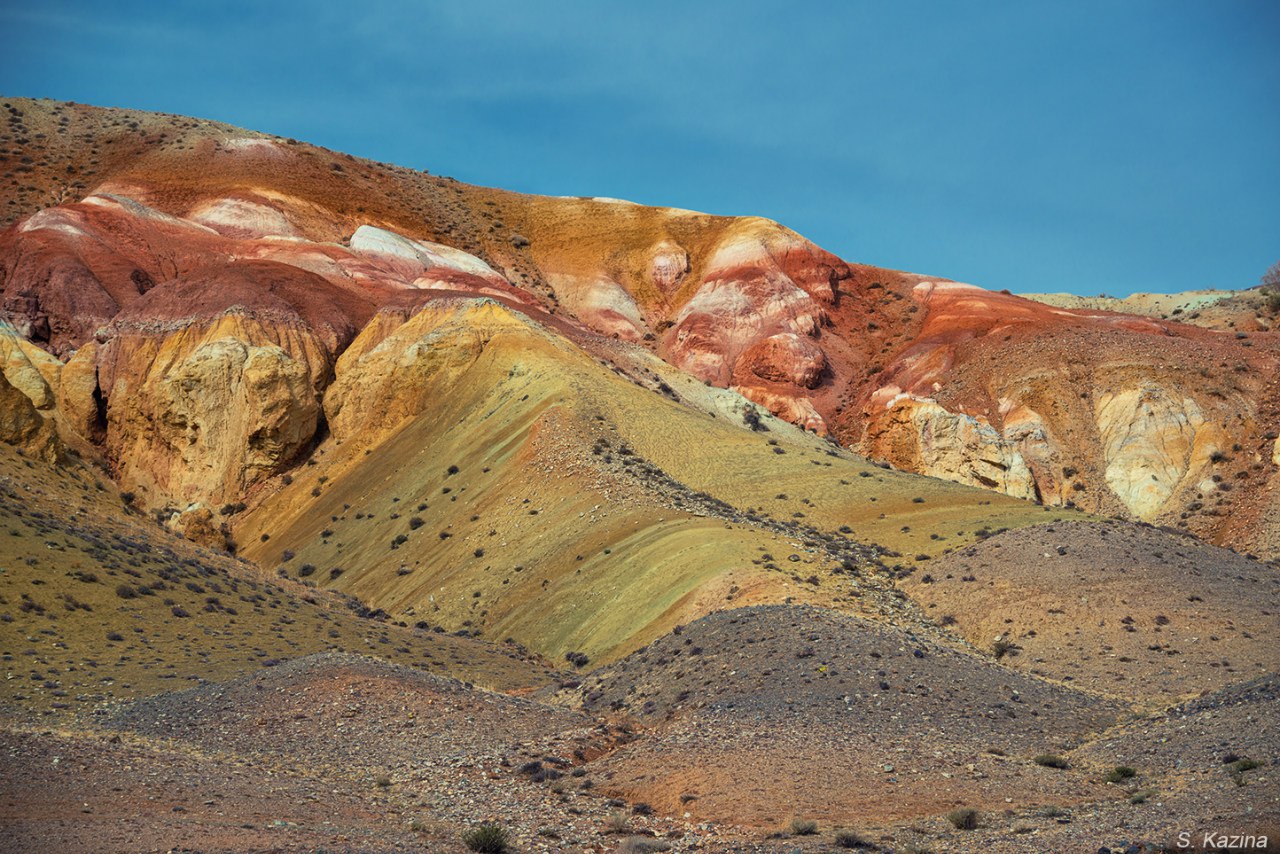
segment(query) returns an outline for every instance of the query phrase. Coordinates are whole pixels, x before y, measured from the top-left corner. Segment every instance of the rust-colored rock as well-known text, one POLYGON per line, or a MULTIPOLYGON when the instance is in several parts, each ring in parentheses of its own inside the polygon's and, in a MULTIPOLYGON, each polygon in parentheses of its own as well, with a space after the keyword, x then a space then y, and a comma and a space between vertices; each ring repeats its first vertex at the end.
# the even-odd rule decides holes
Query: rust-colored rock
MULTIPOLYGON (((148 117, 182 144, 112 141, 93 180, 69 194, 64 177, 41 165, 25 178, 64 203, 43 208, 22 195, 18 218, 0 236, 0 311, 22 337, 70 364, 65 380, 50 384, 63 428, 120 460, 123 424, 140 433, 146 418, 125 417, 123 398, 139 387, 153 418, 164 418, 154 390, 161 374, 148 361, 164 350, 180 365, 207 345, 199 364, 231 365, 232 374, 265 362, 252 348, 277 347, 304 371, 315 401, 325 395, 337 359, 375 317, 379 328, 437 298, 487 296, 610 361, 625 343, 642 347, 707 383, 736 390, 781 417, 909 470, 1045 501, 1175 525, 1207 539, 1270 554, 1280 549, 1274 433, 1280 418, 1280 347, 1259 297, 1242 294, 1200 328, 1175 321, 1211 307, 1204 299, 1131 301, 1143 317, 1106 311, 1131 304, 1054 299, 1052 305, 953 282, 845 262, 774 222, 636 205, 613 199, 528 196, 474 187, 222 126, 148 117), (225 312, 239 312, 259 325, 242 358, 208 340, 163 343, 183 326, 206 328, 225 312)), ((214 479, 151 475, 152 501, 182 504, 199 481, 220 483, 205 498, 245 489, 281 463, 312 416, 303 410, 267 427, 270 463, 211 451, 220 441, 202 439, 193 453, 217 455, 214 479)), ((49 137, 50 164, 75 158, 73 141, 49 137)), ((281 398, 297 399, 283 362, 271 381, 281 398)), ((253 384, 229 375, 224 387, 231 400, 253 384)), ((356 346, 362 359, 390 330, 384 329, 356 346)), ((392 413, 418 405, 389 399, 378 408, 392 413)), ((402 386, 378 386, 393 396, 414 394, 402 386)), ((76 107, 77 121, 107 114, 76 107)), ((52 108, 23 101, 32 117, 52 108)))

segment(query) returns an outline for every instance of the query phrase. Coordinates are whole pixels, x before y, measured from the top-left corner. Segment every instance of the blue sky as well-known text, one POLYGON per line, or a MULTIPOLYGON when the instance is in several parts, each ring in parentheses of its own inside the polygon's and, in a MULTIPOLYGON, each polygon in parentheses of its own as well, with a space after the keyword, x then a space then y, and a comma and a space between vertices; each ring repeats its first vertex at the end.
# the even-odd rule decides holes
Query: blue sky
POLYGON ((1253 285, 1280 253, 1280 3, 1111 0, 1107 2, 839 2, 825 3, 387 2, 64 2, 0 3, 0 93, 174 112, 216 119, 477 183, 536 193, 611 196, 727 214, 758 214, 779 220, 849 260, 951 277, 997 289, 1124 293, 1253 285))

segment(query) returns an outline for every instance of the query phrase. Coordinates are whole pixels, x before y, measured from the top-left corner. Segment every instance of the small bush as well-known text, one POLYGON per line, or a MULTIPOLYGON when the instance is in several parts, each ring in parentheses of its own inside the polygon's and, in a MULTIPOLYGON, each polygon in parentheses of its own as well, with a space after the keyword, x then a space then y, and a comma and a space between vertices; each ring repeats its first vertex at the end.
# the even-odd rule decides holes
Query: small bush
POLYGON ((411 530, 416 530, 420 528, 425 524, 423 518, 415 516, 408 519, 408 525, 411 530))
POLYGON ((834 838, 834 843, 836 847, 849 849, 864 848, 868 848, 872 845, 856 833, 849 831, 839 831, 834 838))
POLYGON ((744 411, 743 416, 743 423, 753 431, 760 432, 767 432, 770 430, 761 420, 759 411, 756 408, 748 406, 744 411))
POLYGON ((503 854, 509 849, 510 838, 506 829, 500 825, 489 823, 483 823, 463 833, 461 839, 469 850, 483 854, 503 854))
POLYGON ((973 830, 977 828, 979 820, 979 814, 977 810, 970 808, 960 808, 947 813, 946 818, 956 829, 963 830, 973 830))
POLYGON ((999 636, 992 644, 992 652, 997 661, 1008 655, 1016 654, 1020 648, 1013 640, 999 636))
POLYGON ((817 822, 812 820, 796 818, 790 823, 790 830, 792 834, 799 836, 813 835, 817 833, 817 822))
POLYGON ((1039 766, 1061 770, 1066 769, 1070 766, 1068 761, 1064 758, 1055 754, 1041 754, 1036 756, 1033 760, 1039 766))
POLYGON ((1260 761, 1246 758, 1242 758, 1230 763, 1230 770, 1234 773, 1238 774, 1261 767, 1264 764, 1260 761))
POLYGON ((630 828, 628 818, 623 814, 619 812, 614 812, 606 817, 604 824, 603 832, 607 834, 621 834, 629 832, 630 828))
POLYGON ((1129 766, 1117 766, 1105 777, 1105 781, 1109 783, 1119 783, 1135 777, 1137 773, 1135 769, 1129 766))
POLYGON ((1274 288, 1266 293, 1266 303, 1268 311, 1272 314, 1280 314, 1280 289, 1274 288))

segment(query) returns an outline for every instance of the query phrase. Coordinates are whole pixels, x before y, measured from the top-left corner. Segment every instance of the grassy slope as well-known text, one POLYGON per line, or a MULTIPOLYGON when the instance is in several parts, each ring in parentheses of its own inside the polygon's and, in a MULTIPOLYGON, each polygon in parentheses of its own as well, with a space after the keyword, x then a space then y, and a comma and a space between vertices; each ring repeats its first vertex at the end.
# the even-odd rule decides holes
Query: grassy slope
MULTIPOLYGON (((367 428, 338 430, 291 479, 261 494, 235 530, 247 557, 295 576, 305 566, 310 576, 408 619, 476 629, 496 640, 509 636, 553 657, 572 650, 612 659, 682 623, 720 607, 790 599, 878 614, 898 610, 886 579, 863 554, 860 576, 832 575, 840 555, 777 523, 792 522, 830 533, 847 524, 854 533, 832 538, 852 550, 855 539, 915 555, 970 541, 978 529, 1021 525, 1050 518, 1040 508, 985 492, 879 468, 771 418, 766 433, 742 427, 740 397, 708 388, 637 352, 609 366, 513 313, 489 320, 467 310, 424 331, 405 328, 379 346, 396 349, 395 365, 414 358, 417 331, 430 335, 433 372, 413 379, 400 393, 425 402, 394 419, 370 411, 367 428), (682 404, 649 388, 666 380, 682 404), (743 514, 749 508, 762 508, 753 522, 743 514), (733 509, 692 493, 705 492, 733 509), (476 334, 488 337, 477 351, 476 334)), ((358 366, 339 365, 337 385, 358 366)))
POLYGON ((262 667, 263 663, 331 649, 358 652, 503 689, 519 689, 545 683, 548 671, 510 650, 462 638, 405 629, 355 615, 340 599, 296 584, 266 579, 254 568, 171 536, 140 516, 127 511, 107 478, 78 463, 55 469, 20 457, 8 447, 0 447, 0 648, 6 679, 0 686, 0 708, 12 712, 60 708, 77 711, 104 700, 134 697, 188 686, 188 680, 220 680, 262 667))

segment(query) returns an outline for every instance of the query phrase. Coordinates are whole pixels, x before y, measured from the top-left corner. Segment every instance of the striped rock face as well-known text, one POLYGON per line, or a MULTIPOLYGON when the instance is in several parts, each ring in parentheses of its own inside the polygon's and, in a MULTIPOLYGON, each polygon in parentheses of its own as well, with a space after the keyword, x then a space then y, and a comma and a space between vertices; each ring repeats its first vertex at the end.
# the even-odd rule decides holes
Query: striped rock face
POLYGON ((17 337, 56 363, 47 393, 8 379, 73 444, 101 447, 110 460, 139 447, 159 462, 121 467, 152 504, 234 500, 328 426, 318 409, 341 357, 367 326, 457 297, 491 299, 605 362, 656 358, 713 387, 729 389, 786 420, 901 468, 1044 502, 1176 526, 1215 542, 1267 555, 1280 553, 1279 477, 1274 434, 1280 421, 1280 343, 1257 305, 1244 324, 1244 296, 1212 302, 1236 307, 1228 330, 1175 322, 1212 307, 1202 299, 1093 303, 1046 298, 1034 301, 955 282, 846 262, 775 222, 637 205, 616 199, 527 196, 483 188, 211 123, 139 114, 139 131, 126 138, 105 133, 107 111, 75 106, 72 128, 103 140, 93 165, 73 137, 57 132, 49 105, 24 101, 25 121, 46 128, 47 152, 22 178, 24 189, 5 210, 10 226, 0 234, 0 312, 17 337), (198 402, 175 391, 173 377, 217 374, 214 397, 198 402), (224 422, 210 414, 222 407, 239 412, 224 422), (258 441, 249 456, 230 446, 258 441))

